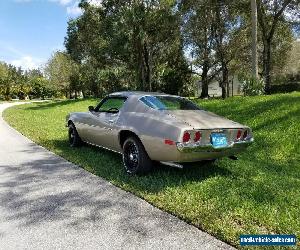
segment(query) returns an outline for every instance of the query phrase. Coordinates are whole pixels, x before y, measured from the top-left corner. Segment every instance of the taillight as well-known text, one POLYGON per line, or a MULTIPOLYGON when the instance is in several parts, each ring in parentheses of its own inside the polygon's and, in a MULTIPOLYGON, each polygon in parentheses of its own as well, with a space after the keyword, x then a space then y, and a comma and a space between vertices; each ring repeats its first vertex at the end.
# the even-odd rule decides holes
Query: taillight
POLYGON ((245 130, 243 135, 243 139, 246 139, 248 135, 248 131, 246 130, 245 130))
POLYGON ((242 131, 240 130, 238 130, 236 138, 238 140, 240 140, 242 135, 242 131))
POLYGON ((184 143, 189 142, 191 137, 189 132, 185 131, 187 132, 184 132, 183 137, 183 141, 184 143))
POLYGON ((199 131, 197 131, 194 136, 194 142, 198 142, 201 138, 201 132, 199 131))

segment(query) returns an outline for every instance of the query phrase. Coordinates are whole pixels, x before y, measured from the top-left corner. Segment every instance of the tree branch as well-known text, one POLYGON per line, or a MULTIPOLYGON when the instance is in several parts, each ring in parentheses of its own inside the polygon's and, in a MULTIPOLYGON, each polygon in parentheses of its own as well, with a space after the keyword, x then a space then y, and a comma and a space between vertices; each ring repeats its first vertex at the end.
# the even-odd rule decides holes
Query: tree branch
POLYGON ((270 32, 268 36, 269 40, 270 39, 273 37, 275 30, 276 27, 279 20, 279 18, 283 13, 286 8, 292 1, 293 0, 285 0, 281 8, 275 15, 273 19, 273 21, 270 32))

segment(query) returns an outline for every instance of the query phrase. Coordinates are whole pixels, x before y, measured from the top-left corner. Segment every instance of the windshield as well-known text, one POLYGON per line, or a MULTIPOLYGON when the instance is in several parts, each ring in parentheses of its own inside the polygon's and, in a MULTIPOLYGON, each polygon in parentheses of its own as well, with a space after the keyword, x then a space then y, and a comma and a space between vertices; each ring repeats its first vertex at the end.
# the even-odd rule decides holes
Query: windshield
POLYGON ((151 108, 159 110, 200 110, 202 109, 192 102, 184 98, 177 97, 173 96, 145 96, 140 99, 140 100, 146 105, 151 108))

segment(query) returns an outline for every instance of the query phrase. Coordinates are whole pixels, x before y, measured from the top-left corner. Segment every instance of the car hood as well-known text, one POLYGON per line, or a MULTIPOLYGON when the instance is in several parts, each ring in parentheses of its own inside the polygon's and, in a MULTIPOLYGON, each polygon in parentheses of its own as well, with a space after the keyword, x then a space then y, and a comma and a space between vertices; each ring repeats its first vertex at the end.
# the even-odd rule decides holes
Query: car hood
POLYGON ((202 110, 166 110, 168 111, 164 111, 169 115, 170 115, 176 119, 187 124, 195 129, 211 129, 218 128, 216 129, 227 128, 245 128, 245 126, 236 122, 230 120, 223 117, 221 117, 211 112, 206 111, 202 110))

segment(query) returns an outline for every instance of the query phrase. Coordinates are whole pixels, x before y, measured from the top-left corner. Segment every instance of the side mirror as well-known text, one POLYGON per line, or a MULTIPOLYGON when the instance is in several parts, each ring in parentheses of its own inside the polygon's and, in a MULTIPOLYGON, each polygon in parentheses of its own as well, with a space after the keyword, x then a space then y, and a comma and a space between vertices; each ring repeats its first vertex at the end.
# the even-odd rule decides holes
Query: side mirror
POLYGON ((95 111, 94 106, 89 106, 88 109, 90 112, 94 111, 94 109, 95 111))

